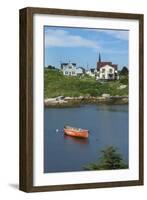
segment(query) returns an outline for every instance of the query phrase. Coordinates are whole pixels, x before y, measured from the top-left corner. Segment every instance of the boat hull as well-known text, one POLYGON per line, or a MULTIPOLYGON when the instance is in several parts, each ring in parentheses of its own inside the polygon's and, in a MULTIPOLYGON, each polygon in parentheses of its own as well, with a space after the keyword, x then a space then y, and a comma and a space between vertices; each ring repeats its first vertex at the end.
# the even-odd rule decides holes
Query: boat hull
POLYGON ((81 138, 88 138, 88 130, 83 130, 77 131, 72 129, 64 128, 64 134, 65 134, 69 136, 81 138))

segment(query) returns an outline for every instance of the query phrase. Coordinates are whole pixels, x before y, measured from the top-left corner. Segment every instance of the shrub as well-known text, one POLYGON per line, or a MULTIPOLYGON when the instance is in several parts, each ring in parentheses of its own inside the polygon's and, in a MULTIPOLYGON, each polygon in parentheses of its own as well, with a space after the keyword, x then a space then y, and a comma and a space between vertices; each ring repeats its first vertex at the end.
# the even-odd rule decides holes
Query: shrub
POLYGON ((120 79, 120 83, 126 85, 128 85, 128 76, 121 76, 120 79))
POLYGON ((84 167, 84 169, 89 170, 102 170, 119 169, 124 169, 128 168, 127 164, 123 161, 121 154, 118 152, 117 148, 113 147, 114 146, 110 146, 101 151, 102 153, 102 155, 99 162, 97 163, 92 163, 84 167))

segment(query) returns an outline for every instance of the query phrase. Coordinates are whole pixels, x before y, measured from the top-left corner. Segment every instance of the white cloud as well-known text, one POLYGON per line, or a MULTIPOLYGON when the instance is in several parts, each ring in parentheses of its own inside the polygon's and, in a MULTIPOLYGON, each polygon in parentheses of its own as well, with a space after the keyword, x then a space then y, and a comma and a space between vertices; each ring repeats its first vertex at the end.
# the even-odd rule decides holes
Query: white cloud
POLYGON ((48 47, 84 47, 88 48, 99 49, 99 45, 97 41, 92 41, 94 40, 87 39, 78 35, 73 35, 68 32, 69 31, 61 30, 57 29, 59 30, 48 29, 45 33, 45 46, 48 47))
POLYGON ((100 31, 109 35, 110 35, 115 38, 123 40, 128 40, 129 38, 129 31, 117 30, 97 30, 100 31))
POLYGON ((107 31, 107 34, 109 34, 119 39, 126 40, 130 39, 127 37, 129 36, 128 31, 120 31, 114 30, 116 31, 112 30, 111 31, 107 31))
POLYGON ((128 54, 128 51, 126 50, 120 50, 122 51, 117 50, 107 49, 102 49, 103 54, 104 53, 118 55, 123 55, 128 54))

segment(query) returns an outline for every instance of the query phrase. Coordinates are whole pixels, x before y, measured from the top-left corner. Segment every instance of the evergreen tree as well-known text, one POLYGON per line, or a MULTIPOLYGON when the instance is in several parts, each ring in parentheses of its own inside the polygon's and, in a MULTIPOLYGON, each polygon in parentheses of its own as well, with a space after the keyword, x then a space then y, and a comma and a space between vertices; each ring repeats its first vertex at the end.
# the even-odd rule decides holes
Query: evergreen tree
POLYGON ((124 66, 120 72, 120 75, 128 75, 128 68, 124 66))
POLYGON ((84 169, 89 170, 102 170, 119 169, 126 169, 128 167, 123 160, 121 155, 118 151, 117 148, 113 147, 114 146, 110 146, 101 151, 102 153, 102 155, 99 162, 95 163, 92 163, 84 167, 84 169))

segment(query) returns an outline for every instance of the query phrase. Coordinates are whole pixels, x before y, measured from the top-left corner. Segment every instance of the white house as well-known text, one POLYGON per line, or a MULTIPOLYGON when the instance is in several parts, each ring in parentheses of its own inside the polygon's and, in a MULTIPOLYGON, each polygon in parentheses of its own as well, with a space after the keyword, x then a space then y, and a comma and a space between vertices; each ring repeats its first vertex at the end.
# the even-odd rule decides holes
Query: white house
POLYGON ((99 61, 97 63, 97 68, 96 79, 99 80, 99 79, 102 80, 100 79, 105 80, 114 80, 119 79, 118 70, 117 71, 117 66, 116 64, 112 64, 112 62, 101 62, 100 53, 99 55, 99 61))
POLYGON ((96 69, 91 68, 91 69, 86 71, 86 74, 92 77, 95 77, 96 71, 96 69))
POLYGON ((81 67, 76 68, 78 67, 76 67, 76 63, 62 63, 61 65, 61 69, 63 73, 63 75, 70 76, 76 76, 83 75, 85 71, 85 69, 81 67))
POLYGON ((63 75, 70 76, 77 76, 76 69, 76 64, 74 63, 62 63, 61 65, 61 69, 63 73, 63 75))
POLYGON ((83 67, 80 67, 76 68, 76 74, 80 76, 84 74, 85 73, 85 69, 83 67))

